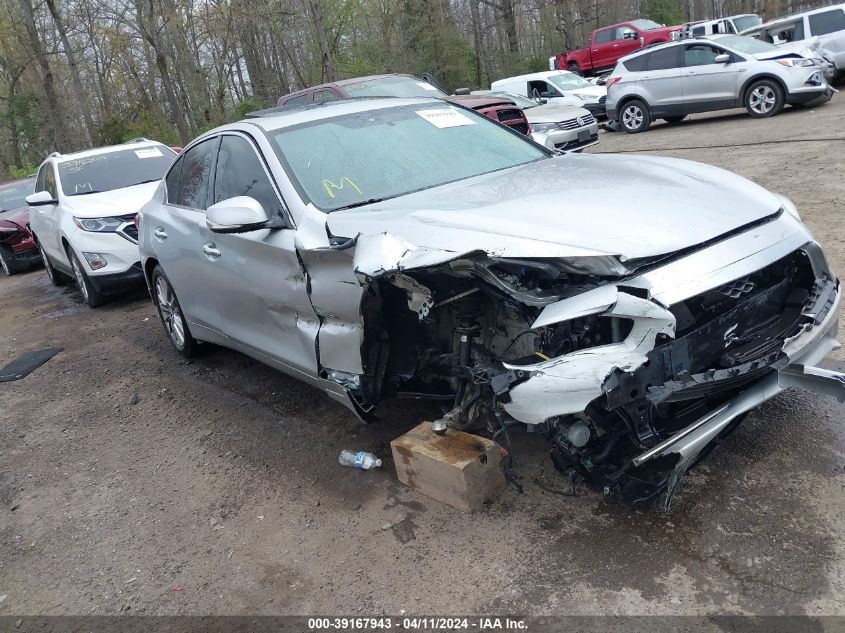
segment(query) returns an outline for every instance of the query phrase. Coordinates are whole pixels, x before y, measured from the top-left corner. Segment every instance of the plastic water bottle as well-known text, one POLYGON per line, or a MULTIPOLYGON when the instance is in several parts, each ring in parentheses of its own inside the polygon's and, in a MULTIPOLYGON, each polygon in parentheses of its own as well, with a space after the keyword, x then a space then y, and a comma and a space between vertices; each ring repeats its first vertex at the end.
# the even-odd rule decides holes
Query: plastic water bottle
POLYGON ((338 459, 341 465, 353 467, 360 469, 367 470, 381 467, 383 461, 371 453, 362 451, 356 452, 349 450, 342 450, 338 459))

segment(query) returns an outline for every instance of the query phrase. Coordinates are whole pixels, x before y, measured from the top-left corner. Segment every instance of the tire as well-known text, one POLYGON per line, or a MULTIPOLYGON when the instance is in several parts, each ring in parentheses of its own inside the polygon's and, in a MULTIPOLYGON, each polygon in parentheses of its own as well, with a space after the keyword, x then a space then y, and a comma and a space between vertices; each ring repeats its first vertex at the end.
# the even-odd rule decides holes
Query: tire
POLYGON ((174 291, 162 268, 157 264, 152 275, 152 291, 153 299, 166 334, 171 344, 178 353, 186 358, 191 358, 195 355, 197 348, 197 342, 192 336, 174 291))
POLYGON ((568 70, 573 73, 580 76, 582 75, 582 72, 579 64, 575 62, 570 62, 568 65, 568 70))
POLYGON ((41 255, 45 270, 49 279, 54 286, 63 286, 67 284, 69 280, 67 276, 56 269, 50 261, 43 247, 39 241, 38 246, 41 255))
POLYGON ((620 113, 620 123, 622 127, 626 132, 631 134, 644 132, 648 130, 652 121, 648 106, 642 101, 638 99, 634 99, 625 103, 620 113))
POLYGON ((752 83, 746 91, 744 101, 745 107, 749 115, 755 118, 767 118, 778 114, 783 110, 785 103, 785 99, 783 90, 778 82, 768 79, 762 79, 752 83))
POLYGON ((83 266, 73 250, 68 247, 68 252, 74 274, 76 284, 81 292, 83 299, 89 307, 96 308, 106 303, 107 297, 98 292, 91 283, 83 266))
POLYGON ((662 119, 668 124, 675 124, 680 122, 685 119, 687 115, 679 115, 675 116, 665 117, 662 119))
POLYGON ((4 276, 10 276, 18 272, 12 260, 13 254, 12 250, 7 245, 0 245, 0 270, 4 276))

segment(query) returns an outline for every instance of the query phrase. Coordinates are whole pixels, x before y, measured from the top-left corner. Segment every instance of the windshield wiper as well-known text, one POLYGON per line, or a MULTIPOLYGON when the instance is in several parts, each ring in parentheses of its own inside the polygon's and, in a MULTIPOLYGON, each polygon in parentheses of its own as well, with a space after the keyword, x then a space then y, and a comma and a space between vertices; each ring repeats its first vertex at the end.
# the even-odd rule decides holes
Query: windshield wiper
POLYGON ((335 208, 330 211, 331 212, 355 208, 388 200, 397 196, 386 196, 388 197, 376 198, 371 198, 366 200, 335 208))
POLYGON ((68 197, 87 195, 99 193, 102 193, 102 191, 96 190, 88 190, 90 191, 76 192, 78 193, 68 194, 68 197))
POLYGON ((142 184, 145 184, 158 181, 162 178, 152 178, 152 179, 141 181, 128 186, 134 186, 142 184))

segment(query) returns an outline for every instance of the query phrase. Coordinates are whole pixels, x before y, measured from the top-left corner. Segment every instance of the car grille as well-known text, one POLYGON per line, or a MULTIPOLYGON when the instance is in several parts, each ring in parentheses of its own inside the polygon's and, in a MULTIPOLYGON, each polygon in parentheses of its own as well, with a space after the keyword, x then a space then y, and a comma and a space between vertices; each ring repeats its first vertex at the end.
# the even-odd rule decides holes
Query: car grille
POLYGON ((599 100, 599 104, 605 104, 607 97, 606 96, 602 96, 599 100))
POLYGON ((508 126, 525 135, 529 135, 529 127, 527 123, 519 123, 508 126))
POLYGON ((558 127, 565 130, 569 130, 591 125, 596 122, 593 114, 588 114, 583 116, 578 117, 558 123, 558 127))
POLYGON ((500 122, 504 122, 516 120, 523 119, 523 115, 520 110, 510 109, 504 109, 497 112, 498 119, 500 122))
POLYGON ((120 226, 117 230, 116 233, 125 239, 133 243, 138 244, 138 229, 133 221, 129 221, 120 226))

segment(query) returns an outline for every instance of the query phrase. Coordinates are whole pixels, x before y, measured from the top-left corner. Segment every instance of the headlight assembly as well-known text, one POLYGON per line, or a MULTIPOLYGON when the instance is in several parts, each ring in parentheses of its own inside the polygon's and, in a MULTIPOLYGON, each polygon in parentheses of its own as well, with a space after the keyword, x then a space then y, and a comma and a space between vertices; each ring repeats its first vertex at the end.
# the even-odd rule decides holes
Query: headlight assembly
POLYGON ((530 125, 532 132, 546 132, 553 131, 559 129, 558 124, 556 123, 531 123, 530 125))
POLYGON ((802 58, 784 58, 780 59, 775 60, 781 64, 788 67, 811 67, 815 65, 815 63, 812 59, 802 58))
POLYGON ((119 218, 108 217, 100 218, 80 218, 74 217, 73 220, 77 227, 88 232, 115 232, 125 221, 119 218))

